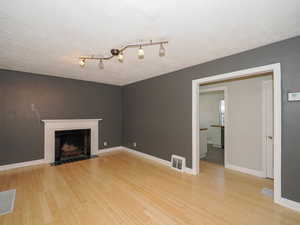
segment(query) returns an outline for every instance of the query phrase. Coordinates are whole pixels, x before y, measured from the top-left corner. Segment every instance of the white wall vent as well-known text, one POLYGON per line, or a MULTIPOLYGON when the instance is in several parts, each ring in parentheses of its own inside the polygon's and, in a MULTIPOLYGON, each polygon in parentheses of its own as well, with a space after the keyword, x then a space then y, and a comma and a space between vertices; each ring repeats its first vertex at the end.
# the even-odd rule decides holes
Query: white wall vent
POLYGON ((185 167, 185 158, 180 156, 174 155, 172 155, 171 160, 171 168, 175 169, 176 170, 183 172, 185 167))

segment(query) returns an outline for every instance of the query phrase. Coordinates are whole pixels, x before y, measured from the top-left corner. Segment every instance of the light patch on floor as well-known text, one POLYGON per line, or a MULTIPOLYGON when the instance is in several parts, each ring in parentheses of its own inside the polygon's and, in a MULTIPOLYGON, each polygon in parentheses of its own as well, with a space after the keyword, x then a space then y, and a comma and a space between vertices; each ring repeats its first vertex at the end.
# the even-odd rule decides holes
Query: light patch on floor
POLYGON ((14 189, 10 189, 12 190, 4 191, 0 192, 0 216, 3 215, 10 213, 13 211, 15 198, 16 190, 14 189))
POLYGON ((273 198, 274 194, 272 189, 267 188, 263 188, 261 191, 262 194, 266 196, 271 197, 273 198))

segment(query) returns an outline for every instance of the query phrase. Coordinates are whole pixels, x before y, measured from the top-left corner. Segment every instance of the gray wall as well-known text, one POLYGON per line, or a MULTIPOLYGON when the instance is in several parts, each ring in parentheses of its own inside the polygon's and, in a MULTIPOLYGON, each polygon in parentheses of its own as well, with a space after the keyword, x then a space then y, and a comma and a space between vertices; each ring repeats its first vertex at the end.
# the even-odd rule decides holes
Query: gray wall
POLYGON ((31 110, 31 104, 34 104, 36 109, 40 113, 41 119, 76 119, 101 118, 104 120, 100 122, 99 144, 99 148, 103 148, 103 140, 109 140, 109 147, 120 146, 122 137, 122 102, 122 88, 118 86, 108 85, 90 82, 38 75, 14 71, 0 70, 0 165, 35 160, 43 158, 44 145, 43 134, 44 125, 40 121, 37 115, 31 110))
POLYGON ((300 138, 298 137, 300 133, 300 102, 287 102, 287 92, 294 91, 300 91, 300 37, 284 41, 213 61, 174 72, 164 75, 125 86, 123 90, 123 144, 133 149, 132 142, 137 141, 137 150, 168 160, 170 160, 171 154, 177 154, 186 157, 188 166, 191 167, 192 163, 192 80, 211 75, 220 74, 233 71, 280 62, 282 67, 282 139, 282 192, 284 197, 300 202, 300 146, 300 138))

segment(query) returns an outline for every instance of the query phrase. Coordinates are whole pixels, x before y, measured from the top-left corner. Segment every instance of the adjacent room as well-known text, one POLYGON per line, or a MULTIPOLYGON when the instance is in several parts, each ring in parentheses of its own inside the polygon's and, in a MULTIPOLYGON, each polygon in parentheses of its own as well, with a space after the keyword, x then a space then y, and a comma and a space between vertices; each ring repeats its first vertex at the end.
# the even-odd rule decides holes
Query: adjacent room
MULTIPOLYGON (((201 162, 205 164, 215 164, 230 169, 262 178, 274 179, 274 147, 273 138, 274 134, 273 113, 273 101, 274 97, 273 90, 273 73, 267 73, 265 74, 257 74, 253 76, 224 80, 225 81, 206 83, 200 85, 199 101, 199 122, 200 126, 199 135, 199 153, 201 162)), ((273 188, 268 191, 273 195, 273 188)), ((264 191, 269 188, 263 188, 264 191)))
POLYGON ((2 2, 0 12, 0 225, 117 225, 122 224, 181 225, 300 225, 300 137, 300 22, 300 0, 275 1, 267 0, 225 1, 207 0, 187 2, 166 0, 84 1, 59 0, 29 1, 14 0, 2 2))
POLYGON ((199 114, 200 112, 200 145, 200 159, 203 160, 221 165, 224 165, 224 155, 225 147, 224 143, 225 131, 225 101, 224 90, 220 89, 201 89, 200 91, 199 114))

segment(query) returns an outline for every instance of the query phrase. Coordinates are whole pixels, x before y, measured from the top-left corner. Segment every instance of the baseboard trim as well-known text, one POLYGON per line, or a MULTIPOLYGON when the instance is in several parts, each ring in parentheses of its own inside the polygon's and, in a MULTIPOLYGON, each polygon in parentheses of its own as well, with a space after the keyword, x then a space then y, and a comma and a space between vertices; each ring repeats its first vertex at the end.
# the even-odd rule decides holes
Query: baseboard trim
POLYGON ((124 148, 122 146, 118 146, 116 147, 107 148, 103 149, 99 149, 97 155, 101 155, 107 153, 118 151, 120 151, 124 148))
POLYGON ((195 175, 197 174, 194 174, 193 170, 191 168, 185 167, 184 172, 188 174, 195 175))
POLYGON ((171 165, 170 161, 165 160, 148 154, 137 151, 133 149, 127 147, 123 147, 123 151, 124 150, 128 152, 132 153, 139 156, 143 158, 149 159, 151 160, 159 163, 166 166, 170 166, 171 165))
MULTIPOLYGON (((140 152, 136 150, 126 147, 122 147, 123 149, 124 150, 130 153, 132 153, 143 158, 144 158, 154 161, 163 165, 169 167, 171 166, 171 162, 167 160, 162 159, 148 154, 140 152)), ((191 168, 185 167, 183 171, 186 173, 191 174, 193 174, 193 172, 191 168)))
POLYGON ((205 158, 207 155, 207 153, 202 153, 204 154, 200 154, 200 159, 205 158))
MULTIPOLYGON (((48 162, 44 159, 41 159, 37 160, 29 161, 18 163, 9 164, 0 166, 0 171, 3 171, 18 168, 24 167, 37 165, 44 164, 48 164, 51 162, 48 162)), ((124 148, 120 146, 116 147, 115 147, 103 149, 99 149, 97 155, 100 155, 105 153, 110 152, 121 150, 124 148)))
POLYGON ((26 162, 16 163, 0 166, 0 171, 3 171, 17 168, 31 166, 43 164, 44 164, 48 163, 45 161, 47 160, 41 159, 37 160, 29 161, 26 162))
POLYGON ((295 201, 294 201, 281 197, 276 203, 287 208, 294 210, 298 212, 300 212, 300 203, 295 201))
POLYGON ((248 174, 253 175, 259 177, 265 177, 264 174, 264 172, 262 171, 255 170, 246 168, 244 167, 236 166, 231 164, 227 164, 225 168, 237 171, 248 174))
MULTIPOLYGON (((171 163, 170 161, 159 158, 148 154, 137 151, 136 150, 121 146, 119 146, 115 147, 107 148, 103 149, 99 149, 97 153, 99 156, 106 153, 109 153, 117 151, 126 151, 134 154, 141 157, 151 160, 166 166, 170 167, 171 163)), ((11 164, 0 166, 0 171, 8 170, 23 167, 37 165, 50 163, 43 159, 39 159, 41 160, 36 160, 18 163, 11 164)), ((194 174, 192 169, 187 167, 185 167, 183 171, 186 173, 190 174, 194 174)))
POLYGON ((213 147, 218 148, 222 148, 222 145, 216 144, 212 144, 213 147))

